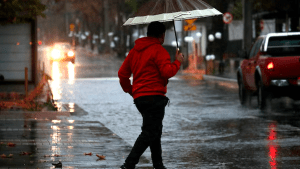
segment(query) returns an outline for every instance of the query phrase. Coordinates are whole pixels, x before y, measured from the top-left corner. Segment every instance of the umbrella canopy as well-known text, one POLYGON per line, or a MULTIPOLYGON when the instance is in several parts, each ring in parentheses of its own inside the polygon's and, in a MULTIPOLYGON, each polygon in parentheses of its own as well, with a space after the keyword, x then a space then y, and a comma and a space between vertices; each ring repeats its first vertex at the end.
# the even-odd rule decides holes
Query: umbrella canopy
POLYGON ((124 26, 129 25, 147 24, 156 21, 163 22, 179 20, 183 20, 190 19, 207 17, 211 16, 222 15, 222 13, 206 3, 200 0, 151 0, 144 4, 138 11, 133 18, 129 18, 124 24, 124 26))

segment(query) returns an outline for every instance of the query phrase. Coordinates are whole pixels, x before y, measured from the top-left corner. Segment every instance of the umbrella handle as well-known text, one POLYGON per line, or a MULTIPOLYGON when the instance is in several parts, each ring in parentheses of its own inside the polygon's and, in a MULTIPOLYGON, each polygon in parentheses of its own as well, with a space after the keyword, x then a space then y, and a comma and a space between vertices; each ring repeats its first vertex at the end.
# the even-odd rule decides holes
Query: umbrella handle
POLYGON ((179 51, 178 43, 176 30, 175 25, 175 20, 173 20, 174 31, 175 33, 176 43, 178 51, 179 51))
MULTIPOLYGON (((180 54, 180 49, 179 49, 177 35, 175 25, 175 20, 173 20, 173 23, 175 35, 177 48, 176 48, 180 54)), ((176 50, 176 52, 177 52, 177 51, 176 50)), ((183 57, 184 57, 184 56, 183 55, 183 57)))

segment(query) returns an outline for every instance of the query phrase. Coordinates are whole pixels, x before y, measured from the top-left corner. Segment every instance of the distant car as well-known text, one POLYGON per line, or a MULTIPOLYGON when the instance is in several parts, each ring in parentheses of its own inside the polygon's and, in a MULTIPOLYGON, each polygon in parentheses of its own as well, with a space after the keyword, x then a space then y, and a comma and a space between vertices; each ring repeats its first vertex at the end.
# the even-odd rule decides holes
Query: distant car
POLYGON ((58 43, 54 43, 52 47, 51 48, 51 64, 54 61, 71 61, 74 65, 75 61, 75 52, 72 48, 72 46, 68 43, 64 42, 60 42, 58 43))
POLYGON ((238 69, 237 74, 239 89, 239 98, 242 105, 246 104, 250 96, 257 95, 258 104, 260 109, 264 109, 269 102, 274 98, 285 97, 289 97, 295 100, 300 100, 300 32, 296 32, 292 33, 271 33, 257 38, 250 51, 250 52, 241 63, 238 69))

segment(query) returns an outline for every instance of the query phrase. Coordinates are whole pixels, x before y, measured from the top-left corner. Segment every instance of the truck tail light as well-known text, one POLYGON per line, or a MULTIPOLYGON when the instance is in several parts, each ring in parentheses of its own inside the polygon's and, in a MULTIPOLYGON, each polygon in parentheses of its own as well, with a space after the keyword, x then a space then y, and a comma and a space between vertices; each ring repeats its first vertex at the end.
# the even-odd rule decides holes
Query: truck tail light
POLYGON ((273 62, 271 62, 267 65, 267 69, 270 70, 274 69, 274 65, 273 62))

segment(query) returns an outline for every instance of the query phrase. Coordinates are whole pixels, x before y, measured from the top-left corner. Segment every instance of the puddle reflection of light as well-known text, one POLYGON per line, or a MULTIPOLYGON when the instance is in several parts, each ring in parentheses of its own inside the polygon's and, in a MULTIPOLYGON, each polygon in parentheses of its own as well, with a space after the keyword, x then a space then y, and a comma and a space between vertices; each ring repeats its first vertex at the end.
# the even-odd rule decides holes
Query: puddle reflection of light
POLYGON ((69 123, 74 123, 75 120, 68 120, 69 123))
POLYGON ((58 147, 56 146, 52 146, 51 150, 53 151, 57 151, 58 149, 58 147))
POLYGON ((59 142, 61 140, 60 133, 56 133, 56 132, 52 134, 52 143, 55 144, 59 142))
POLYGON ((61 120, 52 120, 52 123, 56 124, 57 123, 61 123, 61 120))
POLYGON ((270 160, 269 162, 271 169, 277 169, 277 165, 276 158, 278 154, 278 144, 276 143, 277 135, 276 129, 276 125, 277 124, 273 123, 269 125, 269 131, 268 142, 269 154, 270 160))
POLYGON ((56 146, 52 146, 51 150, 52 150, 53 153, 51 155, 51 160, 54 161, 56 160, 56 157, 54 156, 62 154, 61 153, 61 152, 60 148, 56 146))
POLYGON ((68 129, 72 129, 70 130, 74 129, 74 126, 68 126, 68 129))
POLYGON ((51 126, 51 129, 55 130, 59 130, 60 128, 57 126, 51 126))
POLYGON ((70 62, 68 62, 68 72, 69 78, 68 82, 69 84, 73 84, 74 83, 75 71, 74 64, 73 64, 70 62))
POLYGON ((75 112, 75 104, 73 103, 69 103, 70 112, 75 112))
POLYGON ((56 100, 62 99, 61 98, 61 94, 60 83, 61 73, 59 69, 59 63, 57 62, 53 62, 52 67, 52 80, 53 78, 51 85, 53 95, 53 99, 56 100))
POLYGON ((55 102, 56 106, 58 111, 62 111, 63 108, 63 104, 59 102, 55 102))

